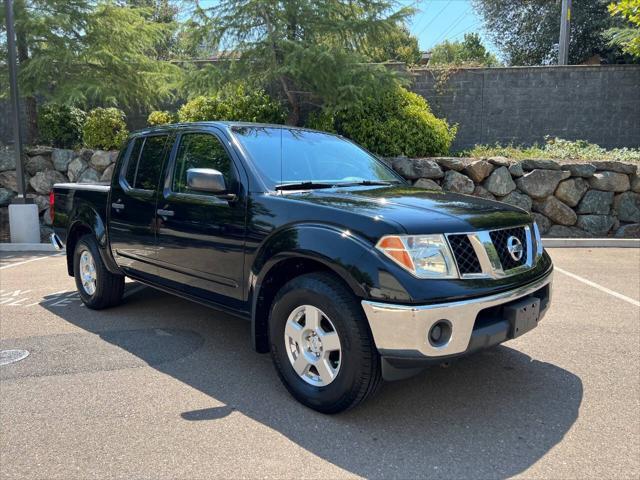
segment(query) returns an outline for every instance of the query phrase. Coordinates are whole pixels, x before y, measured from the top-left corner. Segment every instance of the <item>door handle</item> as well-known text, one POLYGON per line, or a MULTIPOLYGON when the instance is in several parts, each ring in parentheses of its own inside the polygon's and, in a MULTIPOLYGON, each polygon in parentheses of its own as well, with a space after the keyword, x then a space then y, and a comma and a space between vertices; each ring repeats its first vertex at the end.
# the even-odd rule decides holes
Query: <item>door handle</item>
POLYGON ((158 208, 157 213, 158 215, 163 216, 172 216, 174 215, 174 211, 171 210, 159 209, 158 208))
POLYGON ((125 207, 125 205, 121 203, 115 203, 115 202, 111 204, 112 208, 118 211, 123 210, 125 207))

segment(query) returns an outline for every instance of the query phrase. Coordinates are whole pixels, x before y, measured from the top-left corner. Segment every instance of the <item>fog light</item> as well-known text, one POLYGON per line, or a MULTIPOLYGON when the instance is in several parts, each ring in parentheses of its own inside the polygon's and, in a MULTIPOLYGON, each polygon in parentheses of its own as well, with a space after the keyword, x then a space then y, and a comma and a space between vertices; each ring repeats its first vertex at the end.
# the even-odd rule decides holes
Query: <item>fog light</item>
POLYGON ((430 344, 435 347, 439 347, 444 345, 448 343, 451 337, 452 328, 450 322, 446 320, 441 320, 433 324, 428 334, 428 339, 430 344))

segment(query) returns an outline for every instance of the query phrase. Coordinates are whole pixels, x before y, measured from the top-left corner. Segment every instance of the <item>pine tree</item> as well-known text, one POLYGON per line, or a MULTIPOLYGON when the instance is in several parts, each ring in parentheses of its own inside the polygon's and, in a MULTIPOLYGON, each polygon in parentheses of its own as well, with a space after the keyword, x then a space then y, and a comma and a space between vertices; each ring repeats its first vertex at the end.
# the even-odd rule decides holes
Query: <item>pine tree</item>
POLYGON ((354 102, 366 92, 393 82, 394 73, 380 65, 371 65, 367 50, 400 28, 413 10, 409 8, 394 9, 395 2, 384 0, 355 0, 348 2, 337 0, 221 0, 216 6, 209 9, 198 8, 199 18, 196 22, 204 32, 211 33, 212 44, 228 62, 230 75, 267 85, 276 85, 289 107, 288 124, 300 124, 303 105, 318 106, 354 102))
MULTIPOLYGON (((20 90, 25 99, 28 141, 37 138, 36 123, 37 111, 36 98, 88 107, 99 105, 146 108, 155 106, 161 99, 169 97, 179 71, 178 67, 157 58, 156 47, 166 39, 167 24, 149 20, 149 9, 122 6, 110 1, 70 0, 14 0, 15 24, 18 53, 20 90)), ((4 24, 4 11, 0 19, 4 24)))

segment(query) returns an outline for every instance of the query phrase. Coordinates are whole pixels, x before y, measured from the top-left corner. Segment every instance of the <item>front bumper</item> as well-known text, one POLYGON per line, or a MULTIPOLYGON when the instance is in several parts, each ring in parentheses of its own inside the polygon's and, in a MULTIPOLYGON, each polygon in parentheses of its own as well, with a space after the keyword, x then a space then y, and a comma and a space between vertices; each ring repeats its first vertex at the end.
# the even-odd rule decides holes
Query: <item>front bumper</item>
POLYGON ((366 301, 361 301, 377 347, 382 357, 392 361, 399 368, 405 363, 409 366, 416 362, 401 362, 404 360, 443 361, 450 357, 470 353, 481 348, 498 344, 510 338, 510 322, 504 317, 502 309, 505 305, 528 296, 540 297, 540 321, 550 305, 552 274, 551 270, 543 277, 533 282, 508 291, 490 296, 442 304, 412 306, 366 301), (428 338, 428 334, 432 326, 440 320, 447 320, 451 326, 451 336, 445 344, 433 346, 428 338))

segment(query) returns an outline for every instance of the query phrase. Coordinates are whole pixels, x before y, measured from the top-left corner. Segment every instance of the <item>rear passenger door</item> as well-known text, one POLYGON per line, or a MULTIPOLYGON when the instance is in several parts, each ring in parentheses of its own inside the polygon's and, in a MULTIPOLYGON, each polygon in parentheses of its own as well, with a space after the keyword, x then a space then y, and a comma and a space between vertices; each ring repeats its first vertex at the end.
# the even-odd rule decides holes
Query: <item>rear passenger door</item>
POLYGON ((157 274, 157 269, 153 264, 156 253, 156 205, 161 173, 166 156, 170 137, 166 134, 135 137, 129 145, 125 159, 118 176, 113 179, 111 186, 109 232, 111 246, 114 256, 121 267, 135 274, 147 276, 157 274))

